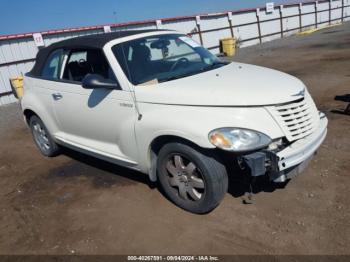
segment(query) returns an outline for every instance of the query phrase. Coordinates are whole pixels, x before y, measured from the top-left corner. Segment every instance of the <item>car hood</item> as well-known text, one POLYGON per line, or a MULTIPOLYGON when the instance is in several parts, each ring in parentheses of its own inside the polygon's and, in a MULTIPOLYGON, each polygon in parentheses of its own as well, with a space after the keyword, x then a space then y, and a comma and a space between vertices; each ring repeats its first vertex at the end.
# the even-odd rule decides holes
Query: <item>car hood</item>
POLYGON ((256 106, 269 105, 289 102, 297 99, 303 97, 305 89, 305 85, 298 79, 290 75, 274 70, 257 66, 233 62, 220 68, 195 75, 167 82, 152 85, 136 86, 135 91, 137 101, 143 103, 151 103, 175 105, 214 106, 256 106))

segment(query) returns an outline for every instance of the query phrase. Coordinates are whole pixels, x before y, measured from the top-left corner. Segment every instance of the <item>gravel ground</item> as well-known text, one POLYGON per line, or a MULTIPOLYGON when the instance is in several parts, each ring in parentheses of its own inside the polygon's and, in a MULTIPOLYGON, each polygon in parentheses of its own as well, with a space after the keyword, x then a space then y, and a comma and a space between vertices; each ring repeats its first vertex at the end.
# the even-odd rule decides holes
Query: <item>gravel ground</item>
POLYGON ((326 113, 329 119, 329 134, 319 152, 305 172, 280 190, 262 183, 254 197, 254 204, 242 205, 242 196, 233 189, 240 181, 231 182, 231 188, 221 205, 210 214, 200 216, 188 213, 176 207, 163 197, 154 185, 150 184, 145 175, 69 151, 58 157, 51 159, 42 157, 35 147, 30 134, 24 124, 17 104, 0 108, 0 254, 236 254, 350 254, 350 199, 349 194, 350 176, 350 116, 338 113, 346 104, 334 101, 334 96, 350 93, 350 23, 323 30, 311 35, 290 37, 261 45, 240 50, 234 60, 274 68, 291 74, 303 80, 308 87, 318 107, 326 113))

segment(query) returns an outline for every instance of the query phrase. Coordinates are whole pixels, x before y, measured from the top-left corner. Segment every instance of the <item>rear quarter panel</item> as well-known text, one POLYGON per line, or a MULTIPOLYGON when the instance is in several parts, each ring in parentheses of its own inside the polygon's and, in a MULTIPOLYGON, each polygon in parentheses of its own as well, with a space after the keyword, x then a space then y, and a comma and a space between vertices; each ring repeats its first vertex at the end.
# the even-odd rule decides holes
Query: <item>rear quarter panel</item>
POLYGON ((51 81, 26 76, 24 79, 24 95, 21 101, 22 111, 29 110, 33 111, 44 123, 46 127, 53 136, 59 131, 55 115, 52 104, 52 90, 50 90, 50 85, 51 81))

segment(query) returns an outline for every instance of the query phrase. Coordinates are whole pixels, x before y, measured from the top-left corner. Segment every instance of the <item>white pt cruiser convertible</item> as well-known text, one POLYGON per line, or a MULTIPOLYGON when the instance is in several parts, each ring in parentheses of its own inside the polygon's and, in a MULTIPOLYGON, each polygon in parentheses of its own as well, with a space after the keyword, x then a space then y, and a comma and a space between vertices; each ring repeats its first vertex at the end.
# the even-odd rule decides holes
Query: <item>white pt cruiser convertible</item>
POLYGON ((328 119, 318 111, 304 84, 292 76, 270 69, 239 63, 225 63, 187 36, 173 31, 147 30, 141 31, 129 31, 73 38, 56 43, 39 51, 34 67, 25 77, 23 98, 21 104, 26 121, 30 127, 36 144, 43 155, 50 157, 57 155, 61 146, 69 147, 105 160, 148 174, 151 181, 158 181, 168 198, 180 207, 194 213, 207 213, 219 204, 228 189, 229 166, 237 163, 250 172, 251 177, 266 176, 273 182, 284 182, 302 171, 326 137, 328 119))

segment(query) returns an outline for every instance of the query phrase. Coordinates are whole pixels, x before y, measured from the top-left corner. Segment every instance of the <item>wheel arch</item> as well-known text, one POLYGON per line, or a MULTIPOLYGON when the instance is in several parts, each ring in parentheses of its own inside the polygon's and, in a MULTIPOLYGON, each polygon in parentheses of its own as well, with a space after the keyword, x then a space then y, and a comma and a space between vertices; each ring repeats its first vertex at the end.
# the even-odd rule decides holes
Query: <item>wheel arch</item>
POLYGON ((40 116, 33 110, 28 108, 24 110, 23 113, 23 114, 25 118, 26 123, 29 127, 30 123, 30 118, 35 115, 36 116, 40 118, 40 116))
POLYGON ((152 140, 152 141, 149 146, 148 153, 149 158, 150 168, 149 172, 150 180, 154 182, 157 181, 157 167, 156 169, 157 164, 158 154, 160 150, 165 144, 172 143, 176 142, 188 145, 189 146, 203 150, 205 149, 196 143, 186 138, 180 136, 174 135, 161 135, 156 137, 152 140))
POLYGON ((40 103, 39 105, 23 107, 22 111, 23 117, 24 115, 24 120, 28 127, 30 126, 30 118, 35 115, 36 116, 42 120, 51 135, 53 136, 58 129, 57 124, 53 118, 54 117, 50 117, 50 115, 44 108, 40 103))

